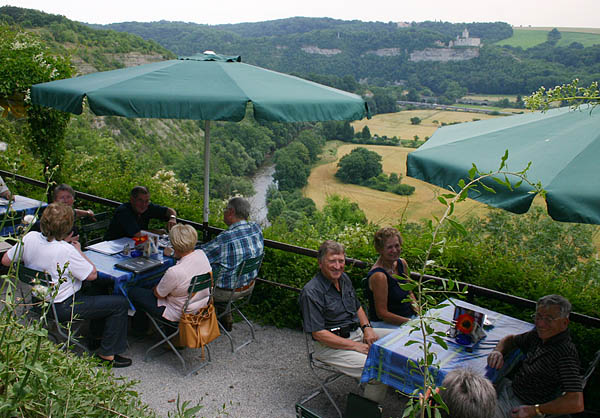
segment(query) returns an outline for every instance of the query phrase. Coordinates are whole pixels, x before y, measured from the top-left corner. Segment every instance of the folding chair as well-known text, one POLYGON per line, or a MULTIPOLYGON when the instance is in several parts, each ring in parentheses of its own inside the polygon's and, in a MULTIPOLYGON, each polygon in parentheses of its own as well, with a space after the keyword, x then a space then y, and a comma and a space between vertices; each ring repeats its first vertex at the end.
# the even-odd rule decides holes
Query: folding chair
MULTIPOLYGON (((67 349, 71 343, 85 351, 88 351, 87 347, 80 343, 76 337, 83 325, 83 320, 75 318, 68 321, 64 324, 59 321, 54 302, 50 302, 51 311, 49 313, 59 336, 66 341, 62 348, 67 349)), ((21 282, 29 286, 40 285, 46 287, 49 291, 54 286, 51 281, 50 277, 47 273, 26 267, 21 263, 16 267, 18 277, 21 282)), ((43 310, 34 307, 35 303, 33 292, 30 290, 30 299, 29 303, 31 304, 33 313, 37 314, 41 319, 43 310)), ((52 335, 53 339, 59 340, 56 336, 52 335)), ((26 300, 25 294, 22 299, 26 300)))
MULTIPOLYGON (((314 357, 314 342, 312 338, 312 333, 304 332, 305 336, 308 362, 311 372, 316 379, 319 385, 317 389, 297 403, 297 410, 299 405, 301 406, 317 396, 321 393, 325 393, 327 397, 336 410, 340 418, 343 417, 342 412, 327 388, 327 385, 333 383, 345 375, 338 370, 319 360, 314 357), (324 377, 319 376, 317 369, 325 372, 324 377)), ((301 416, 305 416, 310 417, 310 415, 298 415, 301 416)))
MULTIPOLYGON (((240 310, 249 303, 252 293, 242 298, 240 298, 234 301, 233 298, 235 294, 235 291, 231 291, 228 302, 226 304, 224 311, 218 314, 218 318, 220 319, 228 314, 232 314, 235 312, 240 315, 243 320, 248 326, 250 328, 251 338, 236 347, 234 345, 234 341, 231 333, 226 330, 220 322, 219 323, 221 330, 227 337, 230 341, 232 352, 236 352, 256 339, 254 326, 240 310)), ((241 277, 247 274, 260 269, 262 261, 263 255, 243 261, 236 269, 234 284, 234 289, 237 289, 241 287, 241 277)), ((216 266, 215 269, 218 278, 224 269, 220 266, 216 266)), ((218 284, 218 279, 214 281, 218 284)))
POLYGON ((110 223, 112 215, 108 212, 103 212, 95 215, 94 217, 97 221, 82 223, 79 227, 80 242, 82 243, 82 248, 103 241, 103 236, 110 223))
MULTIPOLYGON (((145 354, 144 361, 149 361, 150 357, 150 352, 166 344, 169 348, 178 358, 182 365, 183 373, 186 377, 196 372, 211 362, 210 350, 208 344, 204 347, 207 352, 207 360, 202 362, 199 366, 187 372, 186 362, 171 340, 179 335, 179 323, 167 320, 162 317, 158 318, 153 316, 147 312, 145 312, 147 316, 162 339, 147 350, 145 354)), ((194 276, 190 282, 188 289, 188 295, 182 311, 186 312, 189 304, 193 296, 198 292, 207 289, 211 291, 208 304, 213 304, 212 291, 212 273, 205 273, 205 274, 194 276)), ((169 350, 160 353, 161 355, 169 350)))

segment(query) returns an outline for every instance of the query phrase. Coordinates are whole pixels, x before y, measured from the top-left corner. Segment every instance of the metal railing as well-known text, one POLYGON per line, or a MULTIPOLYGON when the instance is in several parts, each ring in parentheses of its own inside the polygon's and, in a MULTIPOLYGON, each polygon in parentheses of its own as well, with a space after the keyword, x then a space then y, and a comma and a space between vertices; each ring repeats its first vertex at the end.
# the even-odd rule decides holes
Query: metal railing
MULTIPOLYGON (((467 292, 467 298, 471 303, 476 296, 485 297, 508 303, 514 306, 535 310, 536 302, 531 300, 512 295, 491 289, 468 283, 458 282, 461 288, 466 286, 467 292)), ((315 258, 319 253, 315 250, 271 240, 264 241, 266 247, 315 258)), ((120 206, 121 202, 116 201, 85 193, 76 191, 76 198, 107 206, 114 207, 120 206)), ((572 312, 569 319, 585 326, 600 328, 600 318, 572 312)), ((204 231, 205 236, 215 236, 224 230, 223 229, 184 219, 177 218, 177 222, 193 225, 196 229, 204 231)), ((5 179, 10 178, 43 188, 47 187, 44 182, 18 175, 8 171, 0 170, 0 175, 5 179)), ((299 293, 301 289, 284 284, 263 279, 257 279, 261 282, 299 293)), ((345 263, 361 268, 368 268, 368 264, 362 260, 347 258, 345 263)), ((447 279, 429 275, 424 275, 424 279, 433 281, 442 286, 449 281, 447 279)), ((418 272, 411 272, 411 277, 416 280, 421 276, 418 272)))

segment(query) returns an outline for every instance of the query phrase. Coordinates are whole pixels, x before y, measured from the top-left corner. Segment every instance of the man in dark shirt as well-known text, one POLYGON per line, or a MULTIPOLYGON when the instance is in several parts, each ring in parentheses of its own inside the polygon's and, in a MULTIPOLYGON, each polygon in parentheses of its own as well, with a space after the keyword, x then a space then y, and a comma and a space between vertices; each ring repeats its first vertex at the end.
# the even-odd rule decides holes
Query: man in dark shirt
POLYGON ((495 418, 513 417, 520 418, 539 416, 546 414, 568 414, 581 412, 584 408, 583 386, 577 350, 572 342, 568 330, 571 303, 560 295, 548 295, 539 299, 534 317, 535 329, 524 334, 507 336, 502 339, 488 358, 489 366, 499 369, 504 365, 504 356, 518 347, 527 356, 511 381, 505 378, 498 388, 498 403, 495 418))
MULTIPOLYGON (((388 329, 373 329, 357 297, 349 277, 344 273, 345 257, 344 246, 334 241, 326 241, 320 246, 318 256, 320 271, 304 287, 300 296, 300 303, 302 311, 305 332, 310 332, 315 342, 315 357, 325 363, 352 377, 360 379, 370 346, 379 338, 394 330, 388 329)), ((365 388, 364 396, 378 403, 382 402, 385 397, 387 386, 375 381, 370 381, 365 388)))
POLYGON ((130 202, 120 205, 116 210, 104 238, 106 240, 112 240, 124 237, 137 237, 141 236, 141 230, 147 230, 150 219, 159 219, 167 221, 167 230, 176 224, 176 211, 171 208, 154 204, 150 202, 150 194, 146 187, 140 186, 135 186, 130 193, 130 202))

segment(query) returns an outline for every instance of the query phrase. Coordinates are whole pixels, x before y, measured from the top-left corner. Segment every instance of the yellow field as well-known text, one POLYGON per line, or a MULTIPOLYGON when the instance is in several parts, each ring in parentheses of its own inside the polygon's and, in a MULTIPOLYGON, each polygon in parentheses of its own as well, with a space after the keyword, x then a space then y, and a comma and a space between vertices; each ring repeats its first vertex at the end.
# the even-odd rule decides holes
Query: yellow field
POLYGON ((493 118, 498 116, 466 112, 443 111, 432 109, 419 109, 386 114, 380 114, 376 115, 370 120, 365 119, 351 123, 356 133, 359 132, 367 125, 372 135, 376 134, 381 136, 385 135, 391 138, 395 136, 402 139, 413 139, 414 135, 418 135, 421 140, 432 135, 442 122, 448 123, 457 122, 467 122, 479 119, 480 120, 493 118), (410 119, 416 116, 422 119, 420 125, 412 125, 410 119))
MULTIPOLYGON (((415 149, 387 146, 344 144, 339 147, 336 161, 318 166, 311 172, 308 185, 303 190, 304 195, 314 200, 319 209, 323 208, 327 195, 337 194, 357 203, 365 213, 369 221, 382 225, 398 223, 402 218, 412 221, 418 221, 422 219, 432 219, 431 215, 441 216, 445 208, 436 198, 442 189, 416 179, 406 177, 406 155, 415 149), (337 161, 356 147, 363 147, 376 152, 382 156, 383 171, 387 174, 394 172, 403 175, 402 183, 411 185, 417 188, 412 196, 400 196, 392 193, 382 192, 360 186, 341 183, 333 176, 337 170, 337 161)), ((482 215, 486 212, 487 206, 469 199, 457 206, 456 214, 459 218, 467 214, 475 213, 482 215)))

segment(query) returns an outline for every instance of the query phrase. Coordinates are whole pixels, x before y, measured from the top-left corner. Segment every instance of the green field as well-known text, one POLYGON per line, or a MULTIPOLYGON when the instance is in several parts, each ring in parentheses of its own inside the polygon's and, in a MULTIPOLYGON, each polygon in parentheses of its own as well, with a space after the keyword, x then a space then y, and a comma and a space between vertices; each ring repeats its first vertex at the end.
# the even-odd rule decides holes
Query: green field
MULTIPOLYGON (((521 47, 527 49, 544 42, 547 40, 547 35, 550 29, 546 28, 513 28, 513 37, 499 41, 495 44, 500 45, 507 45, 515 47, 521 47)), ((585 48, 596 44, 600 44, 600 30, 595 31, 592 29, 582 29, 579 31, 574 28, 563 28, 568 30, 563 31, 561 28, 557 28, 560 32, 562 36, 557 45, 563 47, 568 46, 573 42, 580 42, 585 48)))

